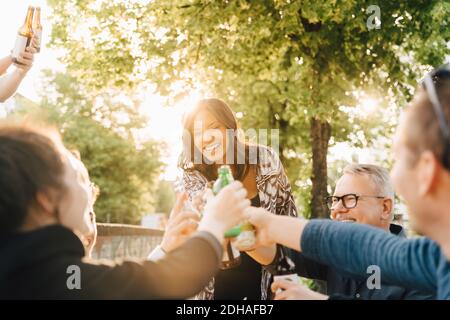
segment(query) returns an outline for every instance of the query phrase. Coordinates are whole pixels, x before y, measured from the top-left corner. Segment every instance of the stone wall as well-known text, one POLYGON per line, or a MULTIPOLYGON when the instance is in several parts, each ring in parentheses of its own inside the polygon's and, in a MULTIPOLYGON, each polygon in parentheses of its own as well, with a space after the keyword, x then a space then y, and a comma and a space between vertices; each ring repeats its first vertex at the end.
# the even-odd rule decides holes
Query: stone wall
POLYGON ((108 259, 124 258, 129 257, 141 258, 145 257, 161 242, 163 234, 163 230, 151 229, 139 226, 118 224, 106 224, 100 223, 97 224, 98 234, 97 241, 93 251, 93 258, 99 259, 103 258, 108 259))

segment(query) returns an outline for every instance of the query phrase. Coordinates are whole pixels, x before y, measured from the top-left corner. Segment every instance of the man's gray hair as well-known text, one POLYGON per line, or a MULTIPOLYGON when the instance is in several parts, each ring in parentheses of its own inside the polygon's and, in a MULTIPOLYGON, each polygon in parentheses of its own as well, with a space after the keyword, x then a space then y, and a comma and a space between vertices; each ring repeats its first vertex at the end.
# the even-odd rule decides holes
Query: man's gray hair
MULTIPOLYGON (((380 166, 368 164, 352 164, 345 167, 343 173, 346 174, 363 174, 368 175, 378 189, 379 194, 376 196, 383 196, 391 199, 394 207, 395 195, 393 187, 390 178, 388 170, 380 166)), ((392 213, 394 211, 392 208, 392 213)))

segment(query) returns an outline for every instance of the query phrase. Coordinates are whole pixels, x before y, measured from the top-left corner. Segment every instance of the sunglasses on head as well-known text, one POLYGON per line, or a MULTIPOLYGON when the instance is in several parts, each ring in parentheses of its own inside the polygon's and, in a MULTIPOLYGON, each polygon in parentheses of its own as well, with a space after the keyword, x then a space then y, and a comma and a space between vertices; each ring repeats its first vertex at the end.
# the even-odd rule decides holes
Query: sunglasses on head
POLYGON ((445 168, 450 169, 449 157, 450 147, 450 136, 448 124, 444 113, 442 105, 439 100, 436 88, 445 79, 450 79, 450 65, 447 64, 432 71, 428 74, 426 76, 422 82, 423 87, 426 92, 431 103, 434 111, 438 120, 440 130, 444 143, 444 147, 442 156, 441 161, 445 168))

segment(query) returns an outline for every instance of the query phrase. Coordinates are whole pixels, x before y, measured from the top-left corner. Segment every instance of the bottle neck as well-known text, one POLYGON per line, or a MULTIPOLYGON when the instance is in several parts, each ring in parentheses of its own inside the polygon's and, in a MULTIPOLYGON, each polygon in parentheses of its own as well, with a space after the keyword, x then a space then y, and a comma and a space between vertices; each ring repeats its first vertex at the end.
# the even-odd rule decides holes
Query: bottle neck
POLYGON ((42 26, 40 22, 40 9, 36 9, 34 17, 33 25, 33 29, 38 30, 42 30, 42 26))
POLYGON ((33 13, 33 8, 31 7, 29 7, 27 13, 27 14, 24 25, 22 27, 19 32, 22 35, 27 37, 31 37, 33 35, 32 31, 33 13))

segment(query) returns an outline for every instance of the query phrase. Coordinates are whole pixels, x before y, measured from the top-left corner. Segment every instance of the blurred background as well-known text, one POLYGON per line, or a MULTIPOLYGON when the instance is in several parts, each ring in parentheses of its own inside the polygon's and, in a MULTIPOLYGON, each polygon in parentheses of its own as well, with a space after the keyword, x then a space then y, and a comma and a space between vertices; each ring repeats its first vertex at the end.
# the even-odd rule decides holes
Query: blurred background
MULTIPOLYGON (((18 28, 23 24, 28 5, 40 6, 42 10, 43 43, 34 65, 15 96, 0 107, 0 116, 38 119, 58 127, 69 147, 79 150, 94 182, 100 186, 101 194, 95 206, 98 222, 139 224, 161 229, 174 200, 173 184, 179 174, 176 161, 181 150, 181 116, 198 98, 215 96, 224 100, 234 109, 243 129, 279 129, 280 155, 294 190, 299 210, 305 217, 328 217, 328 211, 322 200, 333 188, 345 165, 352 162, 379 164, 391 168, 390 146, 398 116, 409 100, 418 80, 425 72, 449 59, 449 4, 442 1, 398 1, 394 3, 367 1, 228 1, 64 0, 2 0, 0 4, 0 27, 3 31, 0 43, 0 56, 7 56, 13 47, 18 28), (367 7, 371 4, 379 5, 381 14, 377 28, 369 29, 367 7)), ((396 210, 397 218, 407 221, 406 211, 399 198, 396 210)))

